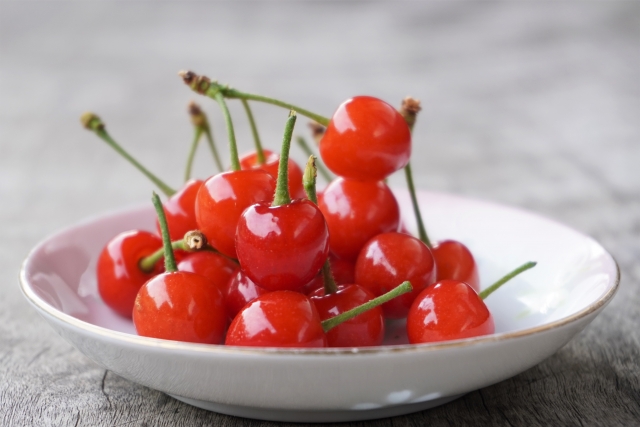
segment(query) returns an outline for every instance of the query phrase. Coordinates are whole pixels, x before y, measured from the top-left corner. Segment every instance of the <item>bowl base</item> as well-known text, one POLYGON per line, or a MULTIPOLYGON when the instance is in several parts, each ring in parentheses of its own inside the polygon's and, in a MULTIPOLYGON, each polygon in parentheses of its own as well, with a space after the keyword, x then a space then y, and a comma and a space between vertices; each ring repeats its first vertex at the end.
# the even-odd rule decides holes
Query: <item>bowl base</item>
POLYGON ((437 398, 423 402, 395 405, 371 409, 355 410, 285 410, 249 407, 216 403, 183 397, 175 395, 170 396, 185 403, 207 410, 233 416, 270 421, 315 423, 360 421, 391 417, 417 412, 445 404, 464 395, 464 394, 437 398))

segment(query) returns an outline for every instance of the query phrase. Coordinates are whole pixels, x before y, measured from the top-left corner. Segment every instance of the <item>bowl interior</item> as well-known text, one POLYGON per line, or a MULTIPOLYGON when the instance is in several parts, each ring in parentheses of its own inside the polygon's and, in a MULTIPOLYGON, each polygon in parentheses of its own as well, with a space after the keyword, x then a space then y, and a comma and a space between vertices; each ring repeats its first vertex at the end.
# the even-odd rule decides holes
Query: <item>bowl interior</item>
MULTIPOLYGON (((482 287, 486 287, 514 268, 527 261, 538 261, 538 266, 514 279, 489 297, 486 302, 494 317, 497 333, 514 332, 542 326, 588 309, 599 302, 616 286, 617 266, 611 256, 594 240, 560 224, 525 211, 461 197, 429 192, 419 192, 419 200, 431 240, 456 239, 467 245, 476 258, 479 268, 482 287)), ((97 291, 95 275, 96 260, 105 243, 119 232, 132 229, 154 230, 154 211, 151 205, 117 212, 83 222, 47 238, 31 252, 24 264, 23 283, 39 301, 58 311, 88 323, 115 331, 135 334, 132 322, 117 315, 102 303, 97 291)), ((410 230, 416 228, 408 194, 399 189, 396 193, 401 207, 404 222, 410 230)), ((403 327, 401 322, 390 325, 385 344, 403 344, 405 340, 396 338, 395 330, 403 327)))

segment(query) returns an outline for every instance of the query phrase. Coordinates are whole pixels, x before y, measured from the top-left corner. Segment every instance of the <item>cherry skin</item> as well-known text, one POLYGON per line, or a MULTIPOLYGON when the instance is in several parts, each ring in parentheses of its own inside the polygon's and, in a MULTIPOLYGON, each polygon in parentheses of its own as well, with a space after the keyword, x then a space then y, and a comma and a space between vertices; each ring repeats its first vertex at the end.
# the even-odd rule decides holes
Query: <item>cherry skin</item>
POLYGON ((429 286, 420 293, 412 305, 407 318, 407 331, 409 342, 413 344, 462 339, 494 333, 495 329, 493 318, 485 304, 475 291, 466 283, 454 280, 442 280, 429 286))
POLYGON ((326 166, 339 176, 356 180, 371 181, 383 180, 392 173, 402 168, 408 163, 411 153, 411 136, 409 128, 404 119, 394 107, 379 99, 367 96, 357 96, 342 103, 333 115, 320 142, 320 154, 326 166))
POLYGON ((278 291, 265 294, 246 305, 234 319, 229 327, 224 345, 239 346, 272 347, 309 348, 327 347, 327 338, 322 327, 318 313, 313 303, 305 296, 299 293, 290 291, 278 291))
MULTIPOLYGON (((381 307, 375 307, 333 328, 326 333, 329 347, 361 347, 382 345, 385 331, 384 324, 383 312, 381 307)), ((316 308, 321 320, 325 320, 361 305, 373 299, 375 296, 364 288, 356 284, 338 285, 338 291, 326 295, 323 288, 317 289, 310 297, 316 308)))
POLYGON ((319 199, 319 207, 326 219, 330 234, 330 246, 331 252, 340 258, 353 262, 358 256, 361 249, 368 240, 378 234, 397 230, 400 216, 398 203, 388 186, 383 181, 373 182, 356 181, 337 178, 326 188, 321 199, 319 199))
POLYGON ((221 342, 226 324, 226 315, 224 309, 223 296, 216 286, 206 278, 190 272, 175 271, 161 274, 148 281, 140 290, 136 299, 133 314, 133 320, 137 333, 142 336, 179 341, 199 343, 217 344, 221 342))
POLYGON ((329 258, 332 272, 335 280, 338 284, 351 284, 355 283, 355 263, 342 259, 338 258, 331 254, 329 258))
POLYGON ((97 264, 97 284, 100 295, 105 304, 122 316, 131 319, 134 301, 139 290, 145 282, 162 271, 162 263, 157 263, 152 272, 143 272, 139 266, 141 259, 155 252, 162 247, 162 240, 156 235, 146 231, 134 230, 119 234, 109 241, 100 254, 97 264))
POLYGON ((320 270, 328 255, 329 245, 329 234, 323 215, 316 205, 307 199, 297 199, 289 203, 277 206, 264 203, 251 206, 244 211, 238 223, 236 238, 236 246, 238 259, 243 270, 252 281, 269 291, 284 290, 297 290, 313 279, 320 270))
POLYGON ((194 273, 207 278, 220 290, 223 295, 226 294, 228 285, 231 279, 239 269, 238 265, 229 259, 217 253, 204 250, 202 251, 188 253, 182 260, 178 262, 177 267, 179 271, 185 271, 194 273))
MULTIPOLYGON (((163 206, 169 227, 171 240, 177 240, 182 239, 187 232, 198 228, 196 220, 195 209, 195 204, 196 196, 200 188, 204 182, 200 180, 190 180, 183 187, 164 202, 163 206)), ((159 234, 160 230, 159 224, 156 219, 156 226, 159 234)))
POLYGON ((477 265, 473 256, 467 247, 458 241, 450 240, 438 242, 431 248, 437 267, 437 279, 438 281, 447 279, 461 281, 466 283, 472 287, 476 292, 480 292, 480 283, 477 265))
POLYGON ((376 296, 386 293, 404 281, 410 281, 413 286, 413 290, 394 299, 382 305, 385 317, 392 319, 397 319, 406 317, 413 301, 424 288, 436 281, 436 271, 435 262, 429 248, 417 238, 406 234, 395 232, 391 232, 378 235, 371 239, 363 248, 356 262, 356 282, 376 296))
MULTIPOLYGON (((269 150, 263 150, 265 158, 265 163, 259 165, 257 154, 255 151, 243 155, 240 159, 240 163, 241 169, 261 169, 270 174, 275 181, 277 179, 279 163, 279 155, 269 150)), ((290 159, 288 161, 288 187, 292 198, 305 198, 306 196, 303 189, 302 178, 303 172, 296 162, 290 159)))
POLYGON ((269 292, 265 289, 257 285, 239 268, 234 276, 230 280, 227 286, 225 301, 227 315, 230 320, 233 320, 243 307, 260 296, 269 292))
POLYGON ((235 237, 238 221, 243 211, 248 207, 256 203, 272 200, 275 190, 275 181, 266 171, 256 169, 220 173, 208 179, 198 191, 196 199, 196 218, 199 230, 203 232, 212 246, 222 253, 232 258, 236 258, 235 237))

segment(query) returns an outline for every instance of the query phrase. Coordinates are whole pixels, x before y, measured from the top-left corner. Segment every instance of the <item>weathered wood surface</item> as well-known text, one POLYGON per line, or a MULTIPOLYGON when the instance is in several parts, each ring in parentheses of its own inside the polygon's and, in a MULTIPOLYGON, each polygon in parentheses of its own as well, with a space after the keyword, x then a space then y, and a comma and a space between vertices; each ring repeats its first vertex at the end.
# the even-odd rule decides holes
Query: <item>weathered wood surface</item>
MULTIPOLYGON (((594 236, 616 256, 623 274, 619 295, 590 326, 550 359, 518 376, 429 411, 369 423, 374 425, 640 425, 640 12, 640 2, 397 3, 98 3, 0 3, 0 223, 0 424, 4 426, 137 426, 272 425, 199 410, 100 369, 56 335, 24 300, 16 282, 19 265, 29 248, 49 233, 96 213, 149 199, 150 184, 79 126, 78 115, 88 108, 101 114, 120 141, 172 184, 180 181, 182 167, 173 160, 184 157, 191 134, 184 108, 193 95, 179 82, 175 71, 187 67, 210 74, 243 89, 278 96, 329 113, 342 98, 366 92, 393 101, 409 94, 421 98, 425 107, 416 130, 414 163, 419 187, 459 193, 532 209, 594 236)), ((277 144, 284 112, 261 106, 255 109, 265 142, 277 144)), ((195 167, 205 176, 211 161, 203 154, 195 167)), ((243 148, 251 146, 245 127, 238 132, 243 148)), ((217 114, 213 125, 224 129, 217 114)))

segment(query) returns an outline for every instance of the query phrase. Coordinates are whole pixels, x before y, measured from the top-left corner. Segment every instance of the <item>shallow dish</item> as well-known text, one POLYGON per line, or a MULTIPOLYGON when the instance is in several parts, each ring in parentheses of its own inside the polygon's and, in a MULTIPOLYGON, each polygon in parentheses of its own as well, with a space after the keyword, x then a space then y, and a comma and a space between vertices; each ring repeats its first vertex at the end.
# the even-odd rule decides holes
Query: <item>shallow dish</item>
MULTIPOLYGON (((594 240, 554 221, 517 209, 446 194, 419 192, 419 199, 432 239, 454 238, 467 244, 478 260, 481 282, 485 287, 513 268, 529 260, 538 261, 537 267, 510 282, 486 300, 497 324, 494 335, 437 344, 408 345, 396 332, 403 322, 390 323, 384 346, 364 349, 331 349, 309 350, 253 349, 175 342, 136 336, 132 323, 114 314, 98 297, 95 279, 95 261, 104 244, 118 232, 136 228, 154 230, 154 214, 152 205, 120 211, 83 222, 51 236, 35 247, 24 262, 20 275, 24 296, 58 333, 95 362, 125 378, 163 392, 192 405, 227 414, 270 420, 318 422, 364 420, 410 413, 443 404, 466 393, 509 378, 533 366, 553 354, 594 319, 615 294, 620 276, 615 260, 594 240)), ((400 189, 396 193, 409 229, 414 225, 408 194, 400 189)))

